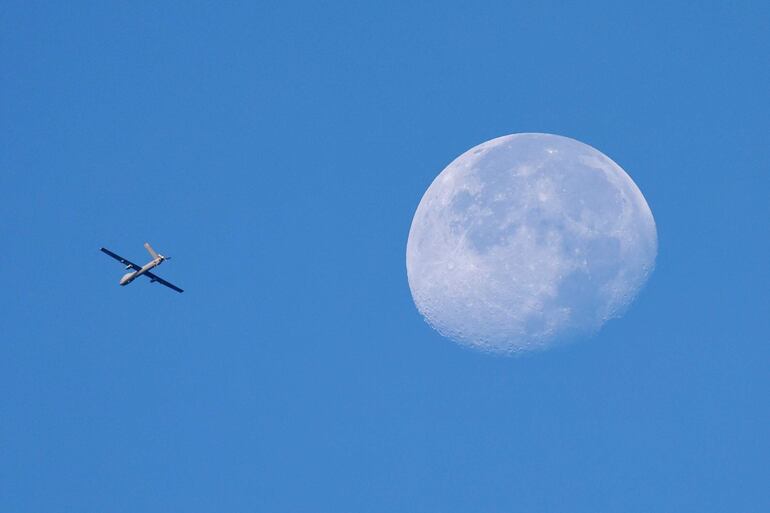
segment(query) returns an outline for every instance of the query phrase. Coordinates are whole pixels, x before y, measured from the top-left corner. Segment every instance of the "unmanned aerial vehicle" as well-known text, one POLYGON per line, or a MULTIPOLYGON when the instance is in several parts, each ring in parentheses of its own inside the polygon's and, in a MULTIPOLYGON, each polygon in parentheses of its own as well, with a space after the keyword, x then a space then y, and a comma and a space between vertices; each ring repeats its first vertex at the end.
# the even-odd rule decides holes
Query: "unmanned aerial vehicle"
POLYGON ((152 258, 150 262, 142 266, 135 264, 103 247, 100 250, 111 257, 117 260, 126 266, 125 270, 131 270, 120 279, 119 285, 124 286, 130 283, 138 277, 143 275, 150 278, 151 282, 157 282, 180 293, 184 290, 159 277, 150 271, 152 269, 158 266, 170 258, 157 253, 153 249, 147 242, 144 246, 150 254, 152 258))

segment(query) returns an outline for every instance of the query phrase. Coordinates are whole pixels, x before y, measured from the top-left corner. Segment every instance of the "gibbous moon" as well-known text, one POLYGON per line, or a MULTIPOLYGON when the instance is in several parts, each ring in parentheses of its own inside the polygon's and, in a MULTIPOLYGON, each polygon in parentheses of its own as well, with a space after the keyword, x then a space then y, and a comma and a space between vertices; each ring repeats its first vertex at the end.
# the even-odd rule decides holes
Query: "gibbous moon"
POLYGON ((652 213, 638 187, 620 166, 597 150, 574 139, 549 134, 523 133, 493 139, 466 151, 441 172, 426 191, 414 215, 408 239, 406 260, 409 285, 416 307, 434 329, 461 344, 486 351, 507 354, 546 348, 555 343, 594 333, 610 318, 621 316, 651 274, 657 253, 657 233, 652 213))

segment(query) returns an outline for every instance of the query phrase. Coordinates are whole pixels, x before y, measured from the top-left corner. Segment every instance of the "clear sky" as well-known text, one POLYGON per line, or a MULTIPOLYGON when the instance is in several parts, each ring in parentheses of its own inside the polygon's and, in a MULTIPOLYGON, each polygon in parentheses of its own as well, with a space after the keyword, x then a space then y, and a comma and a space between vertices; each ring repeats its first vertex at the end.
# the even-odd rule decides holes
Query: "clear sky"
POLYGON ((520 2, 462 3, 140 2, 5 2, 0 7, 0 223, 3 271, 0 275, 0 510, 7 512, 591 512, 766 512, 770 506, 767 475, 770 446, 769 174, 770 170, 770 9, 767 2, 520 2), (461 348, 430 329, 415 309, 406 280, 405 249, 411 218, 427 186, 452 159, 479 142, 510 133, 535 131, 562 134, 590 144, 617 161, 639 184, 656 218, 660 247, 655 274, 624 318, 612 321, 592 339, 522 358, 493 357, 461 348), (98 251, 101 245, 144 264, 144 241, 174 258, 157 273, 187 290, 181 295, 144 280, 119 288, 122 266, 98 251))

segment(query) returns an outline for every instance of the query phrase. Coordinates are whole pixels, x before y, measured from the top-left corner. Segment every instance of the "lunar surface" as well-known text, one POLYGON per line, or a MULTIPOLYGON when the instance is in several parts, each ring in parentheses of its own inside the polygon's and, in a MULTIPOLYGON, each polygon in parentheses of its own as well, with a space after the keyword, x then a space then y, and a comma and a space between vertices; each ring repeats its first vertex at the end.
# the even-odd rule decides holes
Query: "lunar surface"
POLYGON ((436 331, 462 344, 490 352, 511 354, 548 347, 555 343, 594 334, 608 319, 622 315, 651 274, 657 253, 657 235, 653 216, 640 190, 622 168, 599 151, 574 139, 548 134, 523 133, 501 137, 476 146, 457 158, 436 178, 425 193, 414 216, 408 238, 406 263, 409 285, 418 310, 436 331))

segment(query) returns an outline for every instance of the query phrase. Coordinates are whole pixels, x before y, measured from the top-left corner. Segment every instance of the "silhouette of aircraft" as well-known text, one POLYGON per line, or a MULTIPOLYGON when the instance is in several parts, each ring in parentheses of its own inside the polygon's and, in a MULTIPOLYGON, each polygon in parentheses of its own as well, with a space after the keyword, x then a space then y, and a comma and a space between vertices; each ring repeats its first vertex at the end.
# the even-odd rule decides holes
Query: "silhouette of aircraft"
POLYGON ((119 285, 124 286, 130 283, 138 277, 144 275, 151 279, 151 282, 157 282, 182 294, 182 289, 159 277, 150 271, 161 264, 166 260, 170 260, 170 257, 166 257, 155 252, 148 242, 143 245, 150 254, 152 258, 150 262, 141 267, 135 264, 107 249, 103 247, 99 250, 117 260, 126 266, 126 270, 132 270, 125 274, 120 280, 119 285))

